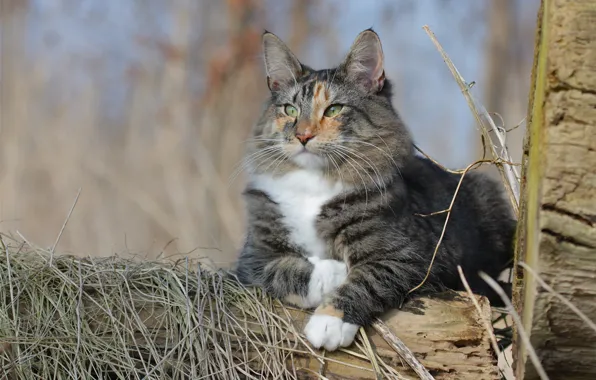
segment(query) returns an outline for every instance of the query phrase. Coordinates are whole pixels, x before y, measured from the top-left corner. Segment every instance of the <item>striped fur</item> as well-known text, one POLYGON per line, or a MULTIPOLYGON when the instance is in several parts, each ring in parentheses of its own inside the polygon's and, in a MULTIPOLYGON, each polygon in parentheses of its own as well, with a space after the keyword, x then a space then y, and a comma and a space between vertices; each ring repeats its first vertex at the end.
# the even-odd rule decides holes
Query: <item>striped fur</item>
MULTIPOLYGON (((271 96, 249 143, 246 163, 250 176, 245 195, 248 211, 247 237, 238 262, 237 275, 242 282, 261 286, 273 296, 305 308, 318 307, 305 331, 312 344, 330 349, 351 344, 358 326, 366 325, 386 310, 400 306, 412 288, 419 284, 425 276, 444 223, 445 215, 420 216, 448 208, 460 176, 445 171, 428 160, 415 156, 410 134, 391 104, 391 83, 385 78, 382 66, 383 55, 379 38, 371 29, 359 35, 346 58, 337 68, 316 71, 300 63, 278 38, 269 33, 264 34, 265 58, 271 96), (344 106, 337 115, 325 116, 329 106, 338 104, 344 106), (313 136, 304 144, 296 136, 313 136)), ((510 262, 515 221, 497 183, 478 173, 467 174, 457 197, 444 238, 427 281, 415 294, 462 287, 455 267, 461 265, 474 291, 488 296, 496 304, 498 299, 477 275, 479 269, 496 278, 510 262)))

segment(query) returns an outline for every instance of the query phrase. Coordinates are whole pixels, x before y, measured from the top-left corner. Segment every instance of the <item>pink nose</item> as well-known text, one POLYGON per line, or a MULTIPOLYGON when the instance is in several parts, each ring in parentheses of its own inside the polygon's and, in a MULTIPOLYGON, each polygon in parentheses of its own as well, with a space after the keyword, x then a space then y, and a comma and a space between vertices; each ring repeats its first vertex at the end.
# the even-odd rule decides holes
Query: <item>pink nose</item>
POLYGON ((303 133, 296 133, 295 135, 297 139, 301 142, 304 147, 310 139, 311 140, 314 136, 310 131, 307 131, 303 133))

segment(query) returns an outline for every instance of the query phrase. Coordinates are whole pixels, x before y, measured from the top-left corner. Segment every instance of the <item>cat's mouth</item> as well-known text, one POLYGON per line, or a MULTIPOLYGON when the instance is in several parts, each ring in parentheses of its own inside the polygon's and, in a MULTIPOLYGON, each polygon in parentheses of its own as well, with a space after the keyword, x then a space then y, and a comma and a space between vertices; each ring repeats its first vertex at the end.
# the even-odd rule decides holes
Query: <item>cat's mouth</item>
POLYGON ((304 146, 299 146, 291 156, 292 161, 298 165, 306 169, 319 169, 325 166, 326 164, 325 158, 314 152, 313 152, 304 146))

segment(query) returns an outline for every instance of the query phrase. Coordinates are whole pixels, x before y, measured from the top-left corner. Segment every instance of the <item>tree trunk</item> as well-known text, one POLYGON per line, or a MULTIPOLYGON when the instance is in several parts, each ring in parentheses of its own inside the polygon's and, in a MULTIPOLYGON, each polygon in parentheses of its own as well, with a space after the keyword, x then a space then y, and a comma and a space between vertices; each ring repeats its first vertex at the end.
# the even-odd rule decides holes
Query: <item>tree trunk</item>
MULTIPOLYGON (((596 320, 596 5, 593 0, 543 0, 539 13, 527 135, 528 147, 524 157, 522 209, 518 234, 517 257, 528 264, 554 289, 572 302, 592 320, 596 320)), ((514 301, 522 315, 523 326, 530 336, 532 345, 551 379, 596 379, 596 333, 556 298, 537 285, 527 273, 518 267, 516 274, 514 301)), ((514 343, 517 379, 537 379, 538 375, 528 358, 527 349, 516 336, 514 343)))

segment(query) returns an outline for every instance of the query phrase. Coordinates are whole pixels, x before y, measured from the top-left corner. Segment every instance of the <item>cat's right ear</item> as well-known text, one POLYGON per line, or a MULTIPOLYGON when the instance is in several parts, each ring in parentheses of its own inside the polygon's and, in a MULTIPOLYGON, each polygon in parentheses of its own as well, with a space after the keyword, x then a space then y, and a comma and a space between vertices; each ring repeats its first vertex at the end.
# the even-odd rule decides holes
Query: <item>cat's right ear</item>
POLYGON ((277 36, 269 32, 265 32, 262 38, 265 64, 268 86, 271 91, 278 91, 285 86, 294 84, 301 75, 303 69, 301 64, 294 54, 290 50, 277 36))
POLYGON ((384 85, 385 80, 383 52, 380 39, 377 33, 371 29, 367 29, 359 34, 353 43, 347 56, 344 62, 341 66, 347 74, 349 79, 360 85, 365 91, 375 93, 381 91, 384 85))

